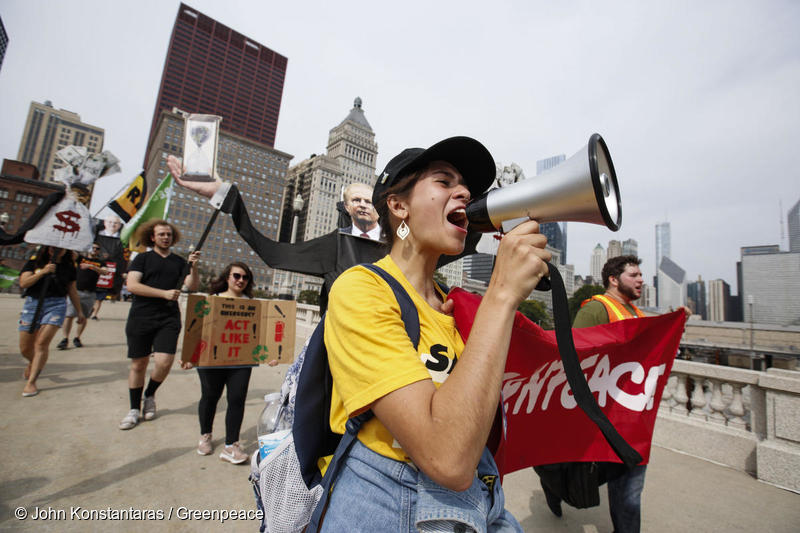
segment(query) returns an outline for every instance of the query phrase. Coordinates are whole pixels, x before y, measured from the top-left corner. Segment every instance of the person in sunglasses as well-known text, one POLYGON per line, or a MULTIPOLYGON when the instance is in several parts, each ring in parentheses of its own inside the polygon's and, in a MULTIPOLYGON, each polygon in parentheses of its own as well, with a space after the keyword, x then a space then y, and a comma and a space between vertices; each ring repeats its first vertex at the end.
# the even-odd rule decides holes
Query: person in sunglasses
MULTIPOLYGON (((248 460, 249 456, 239 446, 239 436, 244 414, 245 404, 252 369, 255 364, 223 367, 197 367, 201 385, 201 397, 198 407, 198 412, 201 434, 197 450, 199 455, 209 455, 213 452, 212 429, 217 404, 222 395, 223 387, 227 389, 227 407, 225 421, 226 434, 225 439, 225 447, 219 455, 220 459, 235 464, 240 464, 248 460)), ((227 265, 221 274, 211 282, 210 294, 233 298, 251 298, 254 284, 253 275, 249 266, 241 262, 234 262, 227 265)), ((181 361, 182 369, 189 369, 193 367, 193 363, 181 361)), ((269 364, 277 364, 276 360, 269 364)))

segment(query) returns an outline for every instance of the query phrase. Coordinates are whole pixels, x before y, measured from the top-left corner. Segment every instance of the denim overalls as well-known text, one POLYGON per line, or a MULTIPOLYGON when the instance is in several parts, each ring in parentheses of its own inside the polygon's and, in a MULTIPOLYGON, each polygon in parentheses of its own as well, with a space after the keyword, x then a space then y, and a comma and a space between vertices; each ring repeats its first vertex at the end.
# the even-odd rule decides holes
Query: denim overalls
POLYGON ((485 448, 478 467, 478 472, 470 488, 462 492, 456 492, 440 486, 411 464, 397 461, 374 452, 356 440, 336 480, 320 530, 334 532, 350 531, 379 532, 433 532, 437 531, 491 533, 522 532, 522 528, 513 516, 504 509, 504 497, 496 465, 489 450, 485 448))

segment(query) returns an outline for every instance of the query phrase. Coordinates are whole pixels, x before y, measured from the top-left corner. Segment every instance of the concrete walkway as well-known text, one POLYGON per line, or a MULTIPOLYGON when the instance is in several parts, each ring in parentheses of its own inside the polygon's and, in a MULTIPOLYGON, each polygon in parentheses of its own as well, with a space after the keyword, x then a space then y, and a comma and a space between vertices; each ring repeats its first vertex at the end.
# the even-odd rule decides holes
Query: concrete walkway
MULTIPOLYGON (((197 411, 200 388, 196 372, 175 368, 157 394, 158 417, 127 432, 116 429, 128 406, 124 327, 129 305, 125 303, 104 303, 99 320, 90 322, 83 336, 84 348, 61 351, 54 348, 61 336, 54 338, 49 360, 38 383, 41 393, 34 398, 21 398, 23 361, 18 351, 16 322, 23 303, 17 296, 0 295, 0 447, 2 454, 0 473, 0 530, 117 531, 194 531, 198 530, 257 531, 256 522, 203 519, 199 512, 214 510, 254 510, 247 466, 235 466, 217 459, 223 443, 225 399, 220 401, 214 432, 215 455, 203 457, 195 453, 199 430, 197 411), (164 515, 163 519, 116 521, 88 519, 90 514, 112 509, 164 515), (37 513, 49 514, 50 520, 33 519, 37 513), (15 514, 28 514, 20 521, 15 514)), ((800 496, 762 483, 741 472, 654 447, 643 498, 643 531, 741 531, 800 532, 800 496)), ((507 505, 528 532, 612 532, 603 488, 601 506, 581 511, 566 507, 560 520, 548 511, 536 475, 530 469, 507 476, 505 486, 507 505)), ((255 368, 250 385, 242 436, 247 451, 255 450, 255 427, 265 393, 279 389, 285 366, 255 368)))

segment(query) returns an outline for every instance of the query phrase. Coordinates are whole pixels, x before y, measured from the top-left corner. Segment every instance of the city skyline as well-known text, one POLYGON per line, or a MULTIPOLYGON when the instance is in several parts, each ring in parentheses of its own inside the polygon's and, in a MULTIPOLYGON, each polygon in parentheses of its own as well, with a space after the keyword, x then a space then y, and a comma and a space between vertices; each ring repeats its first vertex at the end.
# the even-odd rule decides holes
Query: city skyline
MULTIPOLYGON (((539 159, 578 152, 596 130, 606 139, 619 177, 623 208, 623 228, 615 234, 600 226, 570 224, 567 258, 578 274, 587 275, 593 245, 631 238, 637 241, 646 279, 655 276, 654 225, 669 220, 672 234, 671 257, 686 270, 688 279, 723 279, 736 288, 735 266, 743 246, 778 244, 787 250, 781 231, 780 199, 790 206, 800 199, 800 183, 794 169, 794 139, 800 138, 800 109, 795 88, 800 85, 800 54, 795 29, 800 21, 800 6, 785 1, 640 6, 623 3, 565 5, 498 3, 460 2, 456 11, 450 3, 399 7, 357 2, 303 6, 199 0, 186 4, 289 59, 274 148, 302 160, 322 147, 331 125, 341 120, 341 110, 359 96, 369 103, 370 122, 377 133, 379 170, 394 155, 407 146, 427 146, 449 135, 468 134, 484 143, 500 164, 517 163, 531 177, 539 159), (385 24, 391 19, 392 26, 415 29, 401 44, 385 24), (425 11, 426 17, 413 16, 416 7, 425 11)), ((129 4, 82 0, 76 4, 52 3, 45 8, 19 0, 7 0, 0 11, 10 41, 0 74, 1 107, 6 123, 0 136, 0 157, 15 158, 30 101, 48 101, 106 129, 105 147, 121 159, 122 173, 97 182, 98 195, 110 196, 140 170, 178 2, 145 1, 129 4), (64 27, 88 28, 70 34, 70 42, 80 54, 62 54, 64 27)))

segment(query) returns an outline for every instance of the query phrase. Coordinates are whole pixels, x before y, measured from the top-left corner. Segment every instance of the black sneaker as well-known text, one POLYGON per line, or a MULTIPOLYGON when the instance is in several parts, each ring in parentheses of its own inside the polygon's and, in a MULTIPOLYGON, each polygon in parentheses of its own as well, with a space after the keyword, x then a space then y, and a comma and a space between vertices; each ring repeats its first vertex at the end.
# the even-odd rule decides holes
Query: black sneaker
POLYGON ((81 340, 77 337, 73 339, 73 343, 76 348, 79 348, 83 346, 81 340))
POLYGON ((60 350, 64 350, 67 349, 68 345, 68 340, 69 339, 65 338, 57 344, 57 348, 60 350))
POLYGON ((94 320, 98 320, 98 317, 96 316, 92 316, 91 319, 94 320))

